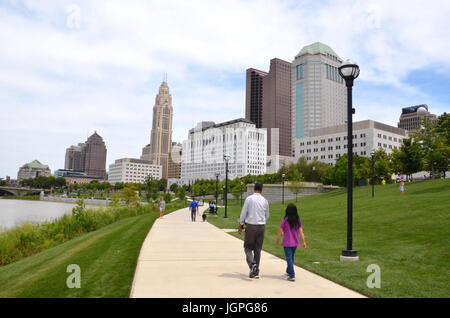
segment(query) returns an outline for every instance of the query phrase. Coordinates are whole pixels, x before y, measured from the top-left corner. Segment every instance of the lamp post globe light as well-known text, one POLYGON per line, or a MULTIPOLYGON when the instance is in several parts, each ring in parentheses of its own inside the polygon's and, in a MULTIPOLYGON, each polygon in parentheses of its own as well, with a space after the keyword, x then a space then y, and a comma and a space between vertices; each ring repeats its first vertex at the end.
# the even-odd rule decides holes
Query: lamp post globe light
POLYGON ((353 161, 353 141, 352 118, 354 111, 352 104, 352 89, 354 80, 359 76, 360 72, 359 66, 353 61, 348 59, 338 68, 340 76, 344 79, 347 89, 347 118, 348 134, 347 139, 348 143, 347 147, 348 153, 348 162, 347 185, 347 248, 343 250, 340 259, 342 261, 358 261, 357 251, 352 249, 352 232, 353 210, 353 173, 352 169, 353 161))
POLYGON ((225 206, 225 213, 224 218, 228 218, 227 213, 227 201, 228 183, 228 163, 231 158, 231 156, 227 154, 225 154, 223 158, 224 158, 225 164, 225 173, 226 171, 225 186, 224 200, 225 206))
POLYGON ((374 166, 375 152, 373 151, 370 153, 371 157, 371 164, 372 176, 371 180, 372 178, 372 197, 374 197, 374 166))
POLYGON ((283 172, 282 177, 282 204, 284 204, 284 187, 285 175, 283 172))

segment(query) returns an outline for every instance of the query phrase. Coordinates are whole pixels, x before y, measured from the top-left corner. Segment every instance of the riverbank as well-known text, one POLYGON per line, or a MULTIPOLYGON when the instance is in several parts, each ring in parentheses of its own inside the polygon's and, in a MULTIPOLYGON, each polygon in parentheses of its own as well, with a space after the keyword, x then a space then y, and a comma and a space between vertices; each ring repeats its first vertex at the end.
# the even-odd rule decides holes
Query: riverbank
MULTIPOLYGON (((0 298, 33 298, 38 297, 61 298, 75 297, 86 298, 125 298, 129 296, 139 253, 143 242, 154 222, 159 216, 159 211, 151 211, 142 215, 125 218, 92 232, 80 236, 59 245, 6 266, 0 267, 0 298), (68 288, 67 280, 71 273, 66 270, 71 263, 79 266, 81 274, 80 276, 81 288, 68 288)), ((166 214, 184 206, 179 202, 180 207, 173 204, 167 205, 166 214)))
MULTIPOLYGON (((51 221, 37 224, 28 223, 0 232, 0 266, 6 265, 61 244, 76 237, 80 236, 86 233, 94 231, 124 218, 136 216, 159 211, 155 203, 150 205, 128 206, 115 206, 94 208, 74 207, 75 213, 64 215, 51 221)), ((172 211, 184 206, 184 202, 180 203, 171 203, 167 204, 167 210, 172 211)))

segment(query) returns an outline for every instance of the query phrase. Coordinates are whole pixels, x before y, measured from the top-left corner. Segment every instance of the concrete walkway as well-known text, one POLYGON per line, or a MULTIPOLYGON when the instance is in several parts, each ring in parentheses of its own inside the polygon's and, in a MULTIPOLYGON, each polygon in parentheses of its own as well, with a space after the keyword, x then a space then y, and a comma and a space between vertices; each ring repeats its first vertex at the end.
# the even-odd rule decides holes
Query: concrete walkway
MULTIPOLYGON (((249 269, 246 263, 243 247, 243 242, 197 217, 197 222, 190 222, 190 212, 185 208, 169 214, 162 219, 157 219, 143 244, 138 261, 130 297, 141 298, 274 298, 281 297, 285 298, 292 297, 298 298, 309 297, 365 297, 360 294, 303 269, 295 265, 296 282, 289 282, 283 276, 286 266, 286 261, 263 251, 261 258, 260 271, 260 279, 255 280, 248 278, 249 269)), ((301 258, 301 250, 295 256, 301 258)), ((201 211, 207 208, 202 206, 201 211)))

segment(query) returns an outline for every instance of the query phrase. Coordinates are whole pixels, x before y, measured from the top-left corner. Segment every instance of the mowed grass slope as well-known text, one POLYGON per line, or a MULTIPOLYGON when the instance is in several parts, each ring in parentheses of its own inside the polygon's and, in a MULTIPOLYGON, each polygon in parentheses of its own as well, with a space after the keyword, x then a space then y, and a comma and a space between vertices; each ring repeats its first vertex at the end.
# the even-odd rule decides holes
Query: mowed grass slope
POLYGON ((92 298, 99 297, 129 297, 138 257, 142 244, 152 225, 159 216, 159 211, 133 217, 125 218, 98 230, 81 236, 32 256, 0 268, 0 297, 88 297, 92 298), (66 281, 71 273, 66 273, 68 264, 78 264, 81 269, 81 288, 67 288, 66 281))
MULTIPOLYGON (((405 195, 401 196, 398 184, 375 186, 375 198, 371 198, 371 187, 354 188, 353 248, 358 250, 360 261, 352 263, 340 263, 339 258, 342 249, 346 249, 347 200, 346 189, 341 189, 329 193, 300 198, 297 203, 304 228, 307 245, 307 250, 298 249, 295 258, 295 264, 371 297, 450 297, 450 179, 407 183, 405 195), (378 264, 381 269, 381 288, 368 288, 366 282, 370 273, 365 270, 371 264, 378 264)), ((279 203, 270 205, 270 214, 263 249, 284 259, 283 247, 275 244, 276 235, 286 206, 279 203)), ((222 228, 237 228, 236 220, 240 213, 240 205, 234 205, 229 208, 229 219, 224 219, 220 216, 216 218, 211 217, 207 220, 222 228)), ((261 273, 264 274, 264 259, 261 263, 261 273)), ((280 267, 280 274, 286 269, 280 267)), ((301 284, 301 276, 296 283, 301 284)), ((236 237, 244 238, 233 232, 236 237)))

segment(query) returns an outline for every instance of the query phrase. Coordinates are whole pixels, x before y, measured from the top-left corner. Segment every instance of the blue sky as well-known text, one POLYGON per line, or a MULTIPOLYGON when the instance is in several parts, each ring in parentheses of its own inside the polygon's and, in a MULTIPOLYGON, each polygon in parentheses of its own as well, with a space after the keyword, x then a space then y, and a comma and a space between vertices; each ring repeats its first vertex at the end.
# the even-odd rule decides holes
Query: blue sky
POLYGON ((362 71, 354 87, 355 120, 372 119, 396 126, 402 107, 424 103, 428 104, 430 111, 438 115, 450 109, 450 39, 449 30, 450 2, 445 0, 421 1, 204 1, 96 1, 82 0, 62 1, 0 0, 0 114, 0 177, 10 176, 16 178, 20 166, 35 159, 49 165, 52 171, 63 167, 66 147, 86 140, 95 130, 104 138, 108 150, 107 165, 122 157, 139 157, 141 150, 149 141, 154 98, 166 72, 174 106, 173 139, 181 142, 189 129, 202 120, 223 121, 245 116, 245 70, 250 67, 268 71, 270 59, 276 57, 289 61, 306 45, 319 41, 331 46, 342 59, 350 58, 358 62, 362 71))

